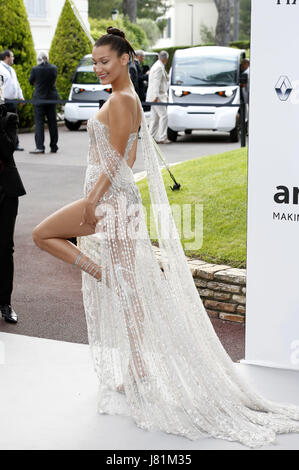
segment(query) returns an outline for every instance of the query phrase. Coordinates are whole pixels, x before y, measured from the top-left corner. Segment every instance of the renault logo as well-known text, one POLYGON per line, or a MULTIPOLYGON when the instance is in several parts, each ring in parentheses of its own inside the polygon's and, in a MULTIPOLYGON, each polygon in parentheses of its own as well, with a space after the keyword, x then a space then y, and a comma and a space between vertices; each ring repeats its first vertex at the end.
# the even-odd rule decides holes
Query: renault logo
POLYGON ((275 90, 278 96, 281 101, 287 101, 293 89, 292 85, 290 81, 287 76, 281 76, 278 81, 275 87, 275 90))

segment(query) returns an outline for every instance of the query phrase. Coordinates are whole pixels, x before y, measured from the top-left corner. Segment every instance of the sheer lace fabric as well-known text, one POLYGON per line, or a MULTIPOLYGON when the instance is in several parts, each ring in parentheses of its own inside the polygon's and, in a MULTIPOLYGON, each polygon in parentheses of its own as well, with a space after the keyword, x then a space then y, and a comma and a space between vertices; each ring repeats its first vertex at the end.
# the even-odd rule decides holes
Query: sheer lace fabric
POLYGON ((98 283, 86 273, 82 272, 82 290, 90 345, 96 372, 99 380, 98 413, 119 414, 131 416, 139 427, 152 431, 157 430, 182 436, 194 440, 209 436, 239 442, 252 448, 275 442, 277 433, 299 432, 299 407, 284 403, 275 403, 260 396, 237 372, 233 363, 217 337, 197 290, 184 254, 165 190, 155 149, 142 110, 141 139, 142 150, 163 265, 162 272, 151 246, 140 194, 126 160, 138 135, 130 134, 124 156, 120 155, 109 143, 110 129, 94 117, 88 121, 89 149, 84 194, 88 194, 102 172, 112 181, 110 188, 99 201, 96 214, 102 217, 96 229, 97 244, 91 243, 91 237, 81 237, 78 241, 79 248, 103 269, 102 282, 98 283), (117 393, 116 386, 124 383, 125 394, 117 393), (163 227, 165 222, 169 228, 167 234, 163 227))

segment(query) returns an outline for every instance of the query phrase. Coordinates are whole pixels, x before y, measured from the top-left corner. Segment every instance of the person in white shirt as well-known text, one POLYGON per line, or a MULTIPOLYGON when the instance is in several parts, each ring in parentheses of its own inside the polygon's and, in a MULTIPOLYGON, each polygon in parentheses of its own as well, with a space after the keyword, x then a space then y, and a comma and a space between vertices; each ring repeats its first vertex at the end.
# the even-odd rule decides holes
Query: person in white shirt
MULTIPOLYGON (((149 74, 148 87, 146 97, 147 102, 168 102, 168 76, 164 66, 168 62, 169 55, 167 51, 161 51, 159 54, 159 58, 153 65, 150 70, 149 74)), ((156 105, 151 106, 151 111, 149 123, 149 130, 152 136, 156 141, 158 143, 172 143, 168 140, 167 135, 168 121, 167 106, 156 105)))
MULTIPOLYGON (((3 92, 5 101, 8 100, 13 100, 17 99, 24 100, 23 92, 21 88, 15 71, 12 66, 14 62, 14 53, 10 50, 4 50, 0 55, 0 74, 3 78, 3 92)), ((6 107, 8 112, 17 113, 17 104, 5 102, 6 107)), ((16 145, 16 150, 24 151, 24 149, 20 147, 18 138, 17 136, 16 145)))

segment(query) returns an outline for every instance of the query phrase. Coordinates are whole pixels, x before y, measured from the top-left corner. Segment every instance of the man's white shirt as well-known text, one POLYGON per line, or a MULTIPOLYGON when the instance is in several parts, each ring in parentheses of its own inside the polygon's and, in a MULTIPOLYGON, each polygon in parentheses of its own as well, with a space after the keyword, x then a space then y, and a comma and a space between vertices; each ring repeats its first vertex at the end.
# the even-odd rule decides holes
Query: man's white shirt
POLYGON ((13 67, 10 66, 3 61, 0 61, 0 73, 3 77, 3 93, 5 99, 19 99, 23 100, 24 99, 22 90, 18 81, 16 73, 13 67))

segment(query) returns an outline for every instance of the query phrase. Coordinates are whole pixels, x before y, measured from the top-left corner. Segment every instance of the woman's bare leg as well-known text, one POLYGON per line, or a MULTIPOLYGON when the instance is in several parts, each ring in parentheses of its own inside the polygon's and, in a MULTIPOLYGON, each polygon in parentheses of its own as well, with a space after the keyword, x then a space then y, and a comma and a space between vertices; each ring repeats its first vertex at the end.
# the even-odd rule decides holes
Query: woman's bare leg
MULTIPOLYGON (((86 236, 90 235, 95 233, 95 227, 87 224, 80 226, 85 200, 81 199, 66 206, 49 216, 36 227, 33 232, 33 239, 37 246, 54 256, 70 264, 75 264, 80 251, 76 246, 67 240, 68 238, 86 236)), ((142 342, 143 331, 142 324, 139 323, 139 318, 136 318, 136 323, 137 329, 128 327, 128 331, 133 360, 138 376, 141 378, 146 375, 143 362, 138 349, 139 341, 142 342), (140 339, 136 343, 137 335, 140 339)), ((121 265, 124 267, 131 267, 129 261, 134 265, 135 247, 134 241, 130 241, 131 247, 132 259, 127 259, 125 249, 120 240, 118 248, 118 255, 122 261, 121 265)), ((136 290, 134 272, 125 275, 126 280, 132 289, 136 290)), ((124 392, 124 384, 117 387, 118 391, 124 392)), ((129 324, 130 316, 127 311, 125 314, 126 320, 129 324)), ((141 304, 138 307, 139 313, 143 312, 141 304)), ((134 374, 129 364, 129 371, 131 375, 134 374)), ((136 292, 136 301, 138 301, 138 295, 136 292)))
MULTIPOLYGON (((80 258, 80 250, 73 244, 67 240, 68 238, 84 236, 87 236, 95 233, 95 227, 86 223, 80 226, 83 211, 86 202, 85 199, 81 199, 61 208, 41 222, 33 231, 33 240, 38 247, 56 257, 70 264, 75 264, 77 259, 79 267, 83 265, 87 266, 88 258, 84 257, 80 258), (81 260, 78 261, 78 256, 81 260)), ((100 276, 99 271, 94 277, 99 280, 100 276)))

